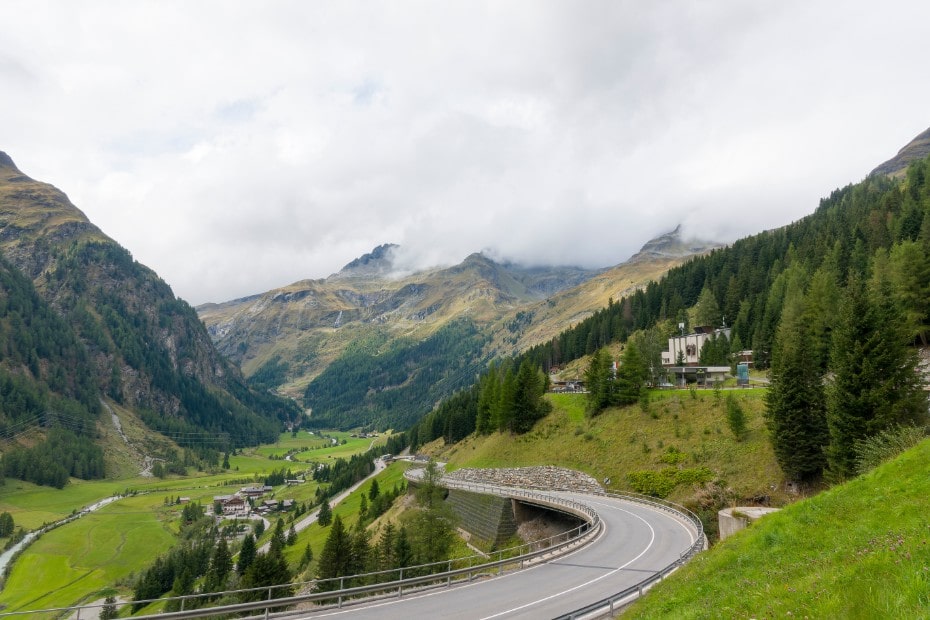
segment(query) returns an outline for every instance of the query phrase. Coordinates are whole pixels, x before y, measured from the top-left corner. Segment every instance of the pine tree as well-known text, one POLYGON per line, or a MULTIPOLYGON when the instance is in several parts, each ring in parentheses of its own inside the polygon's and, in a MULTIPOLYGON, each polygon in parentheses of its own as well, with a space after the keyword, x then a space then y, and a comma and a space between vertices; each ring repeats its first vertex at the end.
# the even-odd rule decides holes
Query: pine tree
POLYGON ((396 562, 396 546, 397 532, 393 523, 387 523, 381 531, 376 550, 376 560, 378 570, 383 571, 389 570, 397 567, 396 562))
POLYGON ((303 554, 299 563, 300 570, 303 570, 311 564, 313 560, 313 553, 311 548, 309 542, 308 542, 305 547, 303 554))
POLYGON ((908 346, 908 330, 896 306, 889 282, 881 278, 873 284, 872 294, 859 277, 852 277, 843 298, 838 325, 833 335, 832 364, 834 378, 828 392, 827 418, 830 436, 827 455, 830 474, 837 480, 856 474, 856 443, 896 424, 926 424, 926 403, 917 372, 916 352, 908 346))
POLYGON ((284 518, 279 518, 276 523, 275 528, 270 541, 269 548, 272 551, 282 552, 286 543, 286 539, 284 531, 284 518))
MULTIPOLYGON (((351 574, 352 552, 351 539, 343 524, 341 517, 337 514, 333 519, 331 529, 320 555, 317 571, 318 579, 327 580, 351 574)), ((338 582, 324 583, 318 585, 325 591, 339 588, 338 582)))
POLYGON ((237 566, 237 572, 242 576, 254 560, 256 553, 256 546, 255 539, 251 533, 247 533, 243 540, 238 559, 237 566))
POLYGON ((119 614, 116 604, 116 597, 111 594, 104 598, 104 606, 100 609, 99 620, 113 620, 117 618, 119 614))
POLYGON ((643 384, 648 373, 638 349, 633 341, 628 341, 625 346, 615 380, 615 392, 614 403, 621 405, 635 404, 639 399, 643 384))
MULTIPOLYGON (((361 523, 362 522, 358 520, 350 538, 351 550, 351 559, 349 569, 351 575, 358 575, 370 572, 371 556, 371 550, 368 532, 361 523)), ((363 585, 355 580, 351 585, 363 585)))
POLYGON ((317 520, 320 525, 324 527, 329 526, 333 520, 331 508, 327 499, 324 498, 321 504, 318 515, 317 520))
POLYGON ((497 404, 494 413, 496 414, 494 421, 498 432, 513 431, 514 411, 514 406, 516 391, 516 378, 512 367, 508 366, 503 372, 503 378, 500 387, 497 404))
POLYGON ((813 479, 821 475, 825 464, 823 447, 827 442, 823 384, 819 361, 816 357, 816 346, 805 318, 801 284, 795 278, 787 293, 781 320, 778 326, 771 359, 770 385, 765 397, 767 409, 766 419, 776 457, 782 469, 789 478, 800 481, 813 479))
POLYGON ((454 529, 451 511, 444 501, 445 489, 439 484, 442 474, 435 462, 431 460, 425 469, 416 496, 419 508, 411 520, 410 540, 412 552, 418 563, 429 563, 447 559, 453 539, 454 529))
POLYGON ((221 537, 214 548, 210 563, 210 566, 205 579, 205 591, 221 591, 225 589, 226 580, 232 568, 232 558, 225 539, 221 537))
POLYGON ((716 298, 710 288, 705 286, 702 290, 693 309, 693 318, 692 323, 697 326, 709 326, 716 327, 721 323, 722 314, 716 298))
POLYGON ((726 399, 726 417, 728 427, 738 441, 742 441, 745 437, 747 431, 745 414, 741 406, 732 393, 729 393, 726 399))
POLYGON ((536 421, 548 413, 547 403, 542 399, 545 389, 544 379, 538 370, 529 359, 524 359, 520 366, 515 382, 513 429, 516 433, 526 433, 532 428, 536 421))
POLYGON ((913 241, 905 241, 893 246, 889 258, 889 274, 894 294, 899 306, 903 312, 911 338, 920 341, 923 346, 927 345, 927 329, 930 318, 930 259, 924 249, 924 245, 913 241))
POLYGON ((15 524, 12 515, 8 512, 3 512, 0 516, 0 538, 5 538, 11 536, 15 528, 15 524))
POLYGON ((398 531, 394 547, 394 567, 400 568, 413 565, 414 560, 413 551, 410 544, 408 532, 406 527, 402 526, 398 531))
POLYGON ((476 432, 479 434, 490 434, 494 429, 492 421, 493 417, 493 413, 498 396, 498 387, 497 368, 496 364, 491 364, 487 371, 479 380, 479 395, 477 407, 476 426, 476 432))
POLYGON ((606 349, 598 349, 591 357, 588 367, 585 372, 585 387, 587 391, 587 401, 586 412, 588 416, 595 416, 614 402, 614 385, 611 373, 611 362, 610 357, 606 349))
POLYGON ((286 541, 287 546, 293 546, 297 541, 297 534, 295 526, 292 522, 287 534, 286 541))
POLYGON ((246 590, 271 586, 286 586, 260 590, 244 591, 240 594, 240 601, 245 602, 263 599, 269 596, 269 590, 271 598, 282 598, 292 595, 293 588, 285 585, 290 583, 292 576, 282 552, 273 547, 266 553, 258 553, 244 574, 241 583, 242 588, 246 590))

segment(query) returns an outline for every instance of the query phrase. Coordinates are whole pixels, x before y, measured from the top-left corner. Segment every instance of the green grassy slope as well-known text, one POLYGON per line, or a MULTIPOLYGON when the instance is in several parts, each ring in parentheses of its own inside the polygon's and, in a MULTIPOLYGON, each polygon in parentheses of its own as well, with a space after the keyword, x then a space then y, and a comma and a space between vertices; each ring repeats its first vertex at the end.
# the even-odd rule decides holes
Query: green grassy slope
POLYGON ((718 508, 756 502, 765 497, 771 505, 780 506, 796 499, 784 491, 784 476, 776 462, 763 417, 763 389, 747 390, 697 390, 653 391, 646 409, 639 405, 609 409, 593 419, 585 418, 585 394, 551 394, 547 396, 554 406, 551 414, 539 421, 531 432, 517 436, 497 433, 484 437, 471 436, 454 445, 446 446, 439 440, 420 449, 455 469, 463 467, 507 467, 554 465, 584 471, 600 481, 610 477, 609 490, 649 492, 664 487, 662 495, 685 505, 700 515, 712 540, 716 537, 718 508), (734 438, 725 421, 725 400, 728 393, 734 394, 746 414, 748 432, 742 442, 734 438), (631 480, 631 474, 639 482, 650 481, 650 491, 631 480))
POLYGON ((706 553, 697 556, 686 567, 655 588, 626 615, 636 618, 726 618, 770 617, 849 618, 926 618, 930 610, 930 478, 926 474, 930 457, 930 440, 925 442, 870 473, 770 515, 706 553))

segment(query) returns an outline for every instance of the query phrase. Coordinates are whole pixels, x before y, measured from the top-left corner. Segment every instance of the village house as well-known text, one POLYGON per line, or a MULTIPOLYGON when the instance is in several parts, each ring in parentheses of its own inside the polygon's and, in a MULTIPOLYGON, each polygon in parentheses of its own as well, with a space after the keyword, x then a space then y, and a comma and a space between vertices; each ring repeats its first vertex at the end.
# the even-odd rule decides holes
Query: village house
POLYGON ((262 486, 250 486, 241 488, 238 494, 251 498, 257 498, 273 491, 273 487, 268 485, 262 486))
POLYGON ((250 513, 250 508, 246 500, 238 495, 223 495, 219 496, 214 496, 214 504, 219 503, 222 508, 222 514, 225 516, 246 516, 250 513))

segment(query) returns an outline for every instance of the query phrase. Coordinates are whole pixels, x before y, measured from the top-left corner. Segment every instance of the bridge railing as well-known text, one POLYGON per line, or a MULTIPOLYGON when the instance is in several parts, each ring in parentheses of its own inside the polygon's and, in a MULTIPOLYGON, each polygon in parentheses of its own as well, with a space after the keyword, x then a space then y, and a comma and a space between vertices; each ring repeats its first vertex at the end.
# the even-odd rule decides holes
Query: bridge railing
POLYGON ((590 618, 611 617, 624 606, 643 595, 648 588, 663 579, 705 548, 707 541, 702 522, 696 514, 683 506, 657 498, 635 494, 606 493, 610 496, 644 504, 670 513, 674 516, 687 522, 694 528, 697 535, 692 545, 680 553, 679 558, 637 583, 618 592, 611 596, 578 609, 568 614, 561 616, 556 620, 574 620, 580 618, 590 618))

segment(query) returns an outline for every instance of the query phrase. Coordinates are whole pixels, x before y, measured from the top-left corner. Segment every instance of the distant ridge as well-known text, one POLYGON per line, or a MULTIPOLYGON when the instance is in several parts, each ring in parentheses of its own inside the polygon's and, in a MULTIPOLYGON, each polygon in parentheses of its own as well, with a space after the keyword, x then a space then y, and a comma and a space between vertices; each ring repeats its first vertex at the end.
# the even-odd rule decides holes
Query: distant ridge
POLYGON ((660 235, 644 244, 640 250, 628 260, 632 262, 670 258, 682 258, 705 253, 715 248, 721 247, 721 243, 695 239, 684 240, 681 235, 681 225, 678 225, 674 230, 660 235))
POLYGON ((906 145, 899 150, 896 156, 883 163, 874 169, 869 176, 880 175, 885 175, 893 177, 903 177, 910 163, 916 160, 921 160, 927 157, 930 152, 930 129, 927 129, 914 138, 906 145))
POLYGON ((385 243, 375 248, 369 253, 364 254, 348 263, 337 273, 329 277, 333 278, 385 276, 390 273, 393 267, 392 253, 400 246, 390 243, 385 243))

